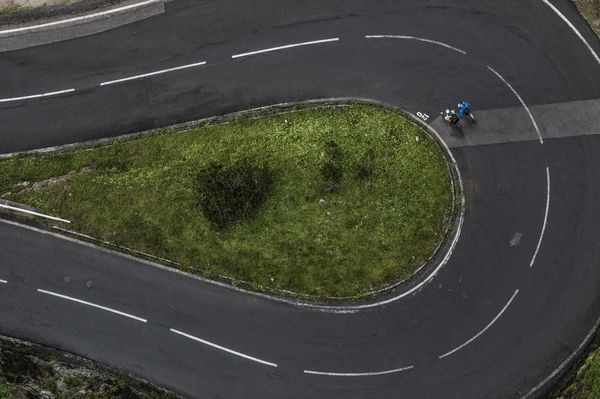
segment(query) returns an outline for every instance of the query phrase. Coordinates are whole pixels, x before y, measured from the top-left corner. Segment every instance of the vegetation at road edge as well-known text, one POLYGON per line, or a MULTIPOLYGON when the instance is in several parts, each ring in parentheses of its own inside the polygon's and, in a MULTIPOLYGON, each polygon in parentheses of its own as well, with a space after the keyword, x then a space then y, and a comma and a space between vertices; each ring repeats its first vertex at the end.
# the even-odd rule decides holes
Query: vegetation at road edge
POLYGON ((588 350, 587 356, 583 356, 573 367, 569 375, 559 384, 557 389, 552 396, 553 399, 596 399, 600 398, 600 336, 598 334, 588 350))
POLYGON ((581 14, 587 21, 594 32, 600 37, 600 0, 573 0, 573 2, 576 6, 581 14))
POLYGON ((115 372, 89 360, 53 349, 0 337, 0 399, 42 398, 47 399, 69 399, 73 398, 84 399, 113 399, 117 398, 138 399, 176 399, 177 396, 154 387, 149 384, 115 372))

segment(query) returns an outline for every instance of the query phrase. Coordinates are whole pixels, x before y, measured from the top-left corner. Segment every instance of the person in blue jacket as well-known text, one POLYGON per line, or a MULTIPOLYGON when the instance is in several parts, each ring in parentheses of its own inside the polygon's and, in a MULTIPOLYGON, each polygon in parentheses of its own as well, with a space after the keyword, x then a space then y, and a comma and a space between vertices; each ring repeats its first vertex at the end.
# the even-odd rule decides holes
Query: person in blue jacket
POLYGON ((461 119, 462 119, 466 116, 470 117, 470 118, 474 123, 478 122, 474 116, 471 112, 470 107, 470 103, 462 101, 458 104, 459 114, 461 119))

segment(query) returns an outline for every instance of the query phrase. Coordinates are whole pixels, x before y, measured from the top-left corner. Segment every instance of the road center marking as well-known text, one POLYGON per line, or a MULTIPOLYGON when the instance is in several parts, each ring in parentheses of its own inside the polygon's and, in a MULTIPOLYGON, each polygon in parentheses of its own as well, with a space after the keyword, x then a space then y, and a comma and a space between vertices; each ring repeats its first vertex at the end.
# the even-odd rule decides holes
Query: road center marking
POLYGON ((259 363, 265 365, 273 367, 277 367, 277 364, 273 363, 263 360, 235 351, 213 343, 205 340, 183 332, 172 328, 169 330, 174 333, 185 337, 190 339, 201 343, 211 347, 234 355, 240 357, 259 363))
POLYGON ((532 267, 534 263, 541 245, 544 235, 547 223, 548 215, 549 211, 550 195, 550 176, 549 167, 546 167, 547 187, 547 192, 545 212, 543 224, 541 232, 537 246, 529 266, 532 267))
POLYGON ((329 38, 331 39, 326 39, 311 41, 292 44, 276 47, 265 49, 255 51, 232 55, 232 58, 237 58, 255 55, 270 52, 286 49, 297 47, 313 45, 326 43, 339 41, 339 38, 329 38))
POLYGON ((306 374, 326 376, 339 377, 364 377, 384 375, 396 373, 409 370, 414 368, 414 366, 409 366, 395 369, 375 372, 361 372, 363 373, 357 372, 353 373, 333 372, 327 372, 308 370, 302 371, 306 374))
POLYGON ((31 95, 27 96, 0 99, 0 103, 5 102, 9 102, 16 101, 33 99, 59 95, 62 94, 71 93, 75 91, 75 90, 76 89, 73 88, 64 90, 57 91, 44 93, 31 95))
POLYGON ((529 117, 532 122, 537 134, 539 138, 540 144, 543 144, 543 139, 539 128, 530 110, 520 96, 512 86, 496 71, 492 67, 488 66, 486 67, 497 76, 513 93, 517 98, 526 111, 529 117))
POLYGON ((370 39, 378 39, 385 38, 402 39, 415 40, 419 41, 438 45, 466 55, 467 52, 458 48, 452 46, 442 42, 437 41, 419 37, 400 35, 366 35, 365 38, 370 39))
POLYGON ((510 305, 520 290, 517 289, 512 296, 508 302, 494 319, 482 330, 473 337, 461 345, 450 351, 438 357, 440 359, 444 358, 454 353, 463 348, 472 342, 488 330, 500 317, 506 310, 510 305))
POLYGON ((147 320, 124 312, 119 311, 115 309, 103 306, 68 296, 54 292, 41 289, 36 290, 41 293, 56 297, 67 300, 82 304, 99 309, 113 313, 136 320, 145 323, 147 322, 147 320))
POLYGON ((196 67, 205 65, 207 63, 205 61, 199 62, 185 65, 156 71, 123 78, 115 80, 100 83, 100 86, 104 86, 133 80, 140 79, 148 77, 167 73, 196 67))

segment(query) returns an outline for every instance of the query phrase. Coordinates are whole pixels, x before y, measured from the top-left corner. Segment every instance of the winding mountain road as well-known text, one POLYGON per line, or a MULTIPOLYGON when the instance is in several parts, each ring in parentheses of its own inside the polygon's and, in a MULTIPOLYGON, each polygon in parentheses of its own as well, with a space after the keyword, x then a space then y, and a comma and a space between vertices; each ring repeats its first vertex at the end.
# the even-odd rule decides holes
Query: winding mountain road
POLYGON ((437 274, 410 295, 386 296, 347 308, 317 309, 248 293, 215 284, 6 220, 0 223, 0 332, 78 353, 195 398, 532 398, 542 396, 569 360, 578 353, 598 323, 600 312, 600 242, 598 233, 600 185, 600 43, 568 0, 376 1, 357 0, 303 1, 175 0, 164 4, 163 12, 111 30, 55 43, 0 53, 0 153, 10 153, 107 137, 277 103, 330 98, 358 98, 383 103, 414 114, 436 130, 452 151, 463 179, 465 202, 464 219, 452 252, 437 274), (465 122, 462 135, 451 132, 438 113, 461 100, 470 101, 480 121, 476 126, 465 122))

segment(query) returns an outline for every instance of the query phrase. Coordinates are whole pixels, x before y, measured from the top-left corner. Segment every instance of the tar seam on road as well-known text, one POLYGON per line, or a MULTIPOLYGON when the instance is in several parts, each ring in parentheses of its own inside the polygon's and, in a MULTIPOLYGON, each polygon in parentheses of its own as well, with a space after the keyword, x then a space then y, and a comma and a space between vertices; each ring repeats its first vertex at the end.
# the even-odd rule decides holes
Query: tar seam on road
POLYGON ((406 367, 395 369, 383 371, 375 372, 349 373, 337 372, 325 372, 309 370, 302 371, 306 374, 326 376, 339 377, 366 377, 384 375, 405 371, 415 368, 411 365, 406 367))
POLYGON ((64 219, 44 214, 33 211, 4 204, 0 204, 0 208, 8 209, 9 210, 26 214, 34 216, 36 216, 48 219, 65 223, 71 223, 71 221, 64 219))
POLYGON ((52 96, 68 93, 74 92, 76 90, 73 88, 69 89, 57 91, 38 94, 32 95, 19 97, 0 99, 0 103, 5 102, 17 101, 24 100, 47 97, 52 96))
POLYGON ((238 54, 230 56, 233 58, 237 58, 255 55, 270 52, 286 49, 297 47, 327 43, 332 42, 339 41, 339 38, 329 38, 331 39, 326 39, 311 41, 292 44, 276 47, 238 54))
POLYGON ((525 109, 529 117, 532 122, 537 134, 539 138, 540 144, 543 144, 543 139, 539 128, 531 112, 521 97, 511 85, 496 71, 492 67, 488 66, 486 67, 497 76, 513 93, 517 98, 521 104, 525 109))
POLYGON ((205 340, 183 332, 172 328, 169 330, 174 333, 204 344, 211 347, 234 355, 240 357, 259 363, 265 365, 273 367, 277 367, 277 364, 259 359, 239 352, 235 351, 213 343, 205 340))
POLYGON ((463 348, 472 342, 488 330, 500 317, 506 310, 510 305, 518 293, 519 292, 518 288, 514 293, 510 299, 495 318, 482 330, 470 339, 461 345, 450 351, 444 354, 439 356, 439 360, 440 359, 444 358, 454 353, 463 348))
POLYGON ((110 81, 102 82, 99 86, 104 86, 133 80, 140 79, 152 76, 163 74, 170 72, 182 70, 191 68, 205 65, 207 63, 204 61, 199 62, 181 66, 170 68, 152 72, 137 75, 123 78, 110 81))
POLYGON ((99 305, 79 299, 71 297, 61 294, 54 292, 41 289, 36 290, 41 293, 67 300, 82 304, 99 309, 103 310, 136 320, 145 323, 147 322, 147 320, 115 309, 99 305))
POLYGON ((0 31, 0 35, 7 35, 9 34, 37 30, 49 27, 69 24, 105 16, 136 8, 163 1, 164 0, 148 0, 143 2, 96 13, 52 22, 36 25, 0 31))
POLYGON ((544 219, 541 232, 536 249, 530 263, 529 267, 533 266, 539 250, 543 239, 547 223, 549 210, 550 196, 550 174, 549 167, 546 167, 547 187, 547 192, 545 212, 544 219))
POLYGON ((400 35, 366 35, 365 38, 369 39, 374 38, 378 39, 383 38, 406 39, 415 40, 424 42, 434 44, 445 47, 465 55, 467 54, 467 52, 458 48, 452 46, 445 43, 433 40, 423 38, 419 37, 400 35))
POLYGON ((600 65, 600 58, 587 41, 569 20, 553 5, 547 0, 542 1, 555 12, 574 32, 578 37, 585 45, 591 54, 596 60, 600 65))

